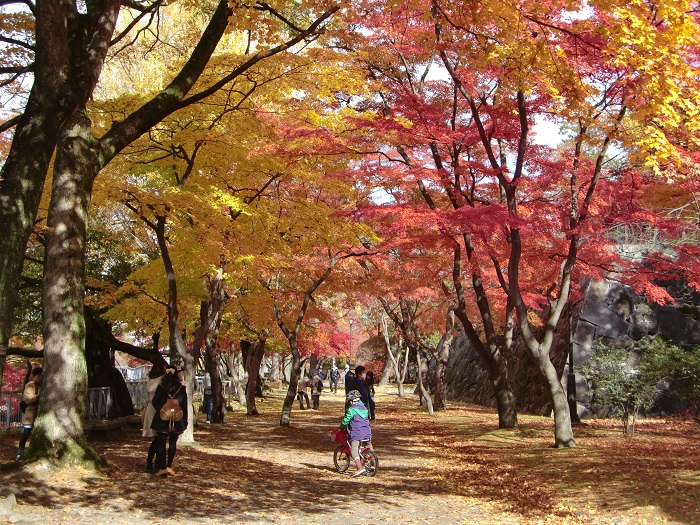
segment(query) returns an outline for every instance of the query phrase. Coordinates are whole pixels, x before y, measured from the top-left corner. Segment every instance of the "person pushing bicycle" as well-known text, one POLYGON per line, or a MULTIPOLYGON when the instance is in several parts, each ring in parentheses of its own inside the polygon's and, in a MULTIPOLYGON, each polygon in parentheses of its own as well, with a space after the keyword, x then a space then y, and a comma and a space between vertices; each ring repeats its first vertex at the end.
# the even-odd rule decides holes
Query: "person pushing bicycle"
POLYGON ((352 390, 347 395, 348 408, 340 424, 340 430, 346 430, 350 442, 352 457, 358 470, 351 477, 357 477, 365 473, 365 469, 362 464, 359 449, 361 441, 366 441, 371 450, 371 429, 369 419, 369 412, 361 400, 361 393, 357 390, 352 390))

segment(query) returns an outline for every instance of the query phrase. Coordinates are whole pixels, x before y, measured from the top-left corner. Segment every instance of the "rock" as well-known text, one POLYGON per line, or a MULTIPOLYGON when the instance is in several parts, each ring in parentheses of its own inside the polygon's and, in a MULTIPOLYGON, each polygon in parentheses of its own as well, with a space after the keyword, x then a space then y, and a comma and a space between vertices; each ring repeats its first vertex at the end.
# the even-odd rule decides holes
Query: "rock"
POLYGON ((16 513, 17 507, 16 498, 14 493, 10 493, 9 495, 1 499, 0 500, 0 518, 5 518, 12 522, 16 521, 16 513))

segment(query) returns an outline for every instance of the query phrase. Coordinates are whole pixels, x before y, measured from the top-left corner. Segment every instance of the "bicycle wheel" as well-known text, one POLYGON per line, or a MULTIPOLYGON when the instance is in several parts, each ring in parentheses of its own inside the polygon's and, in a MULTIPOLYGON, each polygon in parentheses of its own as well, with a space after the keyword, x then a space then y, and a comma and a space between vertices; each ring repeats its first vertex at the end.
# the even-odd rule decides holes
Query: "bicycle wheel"
POLYGON ((334 452, 334 463, 336 468, 339 473, 343 473, 347 471, 350 465, 350 457, 342 445, 336 448, 334 452))
POLYGON ((366 471, 365 475, 371 477, 375 475, 378 469, 379 465, 377 456, 374 451, 370 449, 366 449, 361 453, 362 463, 366 471))

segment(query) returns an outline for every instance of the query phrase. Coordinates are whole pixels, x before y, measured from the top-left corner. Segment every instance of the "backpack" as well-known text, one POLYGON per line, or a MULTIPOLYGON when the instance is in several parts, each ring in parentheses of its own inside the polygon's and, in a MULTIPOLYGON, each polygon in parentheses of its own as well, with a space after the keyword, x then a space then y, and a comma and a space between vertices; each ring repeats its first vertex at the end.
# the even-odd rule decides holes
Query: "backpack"
POLYGON ((316 386, 317 392, 321 393, 324 387, 323 382, 320 378, 316 386))
POLYGON ((182 420, 184 413, 180 404, 176 397, 182 387, 182 385, 176 391, 174 397, 168 394, 168 398, 163 406, 160 410, 160 419, 169 422, 169 432, 173 431, 175 422, 178 422, 182 420))

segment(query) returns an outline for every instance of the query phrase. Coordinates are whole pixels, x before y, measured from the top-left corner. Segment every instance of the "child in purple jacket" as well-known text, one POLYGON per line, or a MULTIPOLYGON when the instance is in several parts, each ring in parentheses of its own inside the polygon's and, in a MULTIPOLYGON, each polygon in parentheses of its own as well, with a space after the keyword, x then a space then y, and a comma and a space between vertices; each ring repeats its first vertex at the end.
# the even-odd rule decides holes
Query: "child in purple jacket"
POLYGON ((351 390, 346 397, 349 405, 340 425, 341 430, 346 429, 350 443, 352 456, 356 464, 357 470, 351 477, 356 477, 365 473, 365 469, 362 465, 359 450, 360 441, 368 441, 371 449, 371 430, 369 420, 369 414, 368 410, 362 402, 360 392, 356 390, 351 390))

